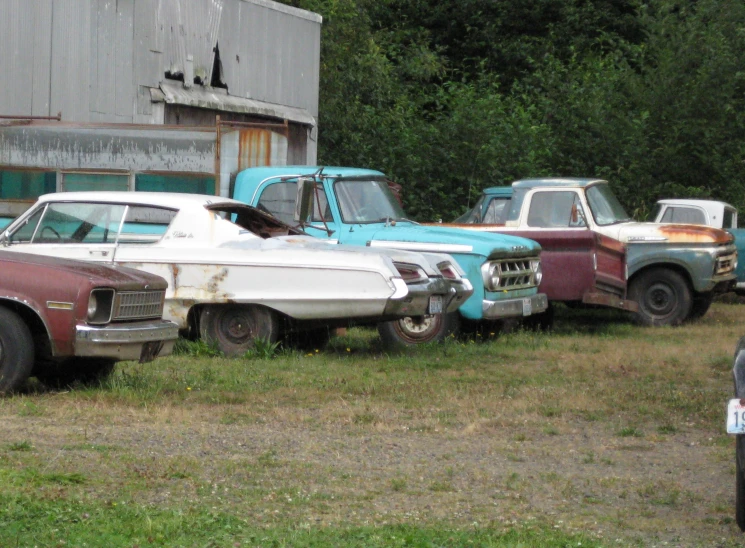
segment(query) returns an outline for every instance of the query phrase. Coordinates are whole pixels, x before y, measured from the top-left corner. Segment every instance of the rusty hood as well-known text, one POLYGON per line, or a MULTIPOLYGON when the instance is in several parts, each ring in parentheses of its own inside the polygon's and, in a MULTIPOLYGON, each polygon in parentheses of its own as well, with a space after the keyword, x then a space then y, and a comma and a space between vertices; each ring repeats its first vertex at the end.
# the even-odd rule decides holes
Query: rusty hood
POLYGON ((681 224, 664 224, 644 222, 632 222, 598 228, 605 234, 626 243, 665 243, 716 244, 727 244, 734 241, 733 236, 724 230, 701 225, 681 224))

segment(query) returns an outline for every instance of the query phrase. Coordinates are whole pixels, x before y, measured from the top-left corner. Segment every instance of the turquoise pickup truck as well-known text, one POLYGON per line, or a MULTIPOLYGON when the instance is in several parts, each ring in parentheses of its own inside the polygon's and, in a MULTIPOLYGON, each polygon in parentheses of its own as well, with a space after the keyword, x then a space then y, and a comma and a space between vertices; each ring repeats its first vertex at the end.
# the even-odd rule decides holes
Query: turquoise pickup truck
POLYGON ((407 346, 422 342, 440 340, 458 331, 464 321, 474 324, 483 320, 498 320, 515 317, 521 318, 545 312, 548 306, 547 295, 537 292, 542 276, 539 245, 534 241, 518 237, 493 234, 481 234, 454 228, 423 226, 407 218, 388 186, 390 182, 382 172, 367 169, 339 167, 286 166, 251 168, 241 171, 236 178, 231 197, 267 212, 290 224, 300 224, 306 233, 336 243, 448 253, 458 261, 474 288, 474 294, 454 313, 433 315, 390 322, 381 328, 381 339, 394 346, 407 346))

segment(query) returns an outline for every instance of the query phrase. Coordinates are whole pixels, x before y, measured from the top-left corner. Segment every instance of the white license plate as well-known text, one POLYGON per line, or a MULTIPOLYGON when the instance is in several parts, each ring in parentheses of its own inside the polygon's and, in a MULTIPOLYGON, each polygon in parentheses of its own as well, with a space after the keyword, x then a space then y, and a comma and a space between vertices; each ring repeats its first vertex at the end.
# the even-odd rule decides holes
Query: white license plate
POLYGON ((429 301, 429 308, 428 310, 429 314, 438 314, 443 312, 443 296, 433 295, 435 296, 430 296, 429 301))
POLYGON ((532 314, 532 302, 530 298, 524 298, 522 302, 523 314, 523 316, 528 316, 532 314))
POLYGON ((726 424, 728 434, 745 434, 745 399, 738 399, 729 400, 726 424))

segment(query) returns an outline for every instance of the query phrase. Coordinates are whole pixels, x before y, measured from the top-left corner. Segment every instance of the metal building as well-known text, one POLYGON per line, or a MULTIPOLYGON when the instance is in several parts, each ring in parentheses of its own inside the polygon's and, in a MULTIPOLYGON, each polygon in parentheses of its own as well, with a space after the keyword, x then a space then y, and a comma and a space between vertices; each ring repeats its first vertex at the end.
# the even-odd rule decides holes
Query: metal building
POLYGON ((269 0, 0 0, 0 73, 4 76, 0 92, 0 197, 10 215, 14 200, 28 201, 44 191, 103 188, 118 189, 199 191, 228 194, 231 176, 246 166, 274 164, 314 164, 316 158, 321 16, 269 0))

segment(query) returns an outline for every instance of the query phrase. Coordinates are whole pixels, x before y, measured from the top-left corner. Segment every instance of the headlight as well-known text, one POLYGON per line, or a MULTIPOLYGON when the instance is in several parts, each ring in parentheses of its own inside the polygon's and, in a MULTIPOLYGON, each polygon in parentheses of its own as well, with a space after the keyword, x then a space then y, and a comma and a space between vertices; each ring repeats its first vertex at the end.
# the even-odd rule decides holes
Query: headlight
POLYGON ((87 322, 94 324, 105 324, 111 321, 115 294, 114 290, 110 288, 96 288, 91 291, 87 311, 87 322))
POLYGON ((92 292, 90 295, 89 300, 87 312, 87 318, 89 321, 94 319, 96 314, 97 308, 97 301, 96 294, 92 292))
POLYGON ((498 290, 501 278, 501 269, 499 263, 493 262, 487 262, 482 265, 482 276, 486 289, 492 291, 498 290))
POLYGON ((537 261, 532 261, 531 266, 532 271, 533 269, 534 275, 535 285, 540 285, 542 278, 542 266, 539 260, 535 260, 537 261))

